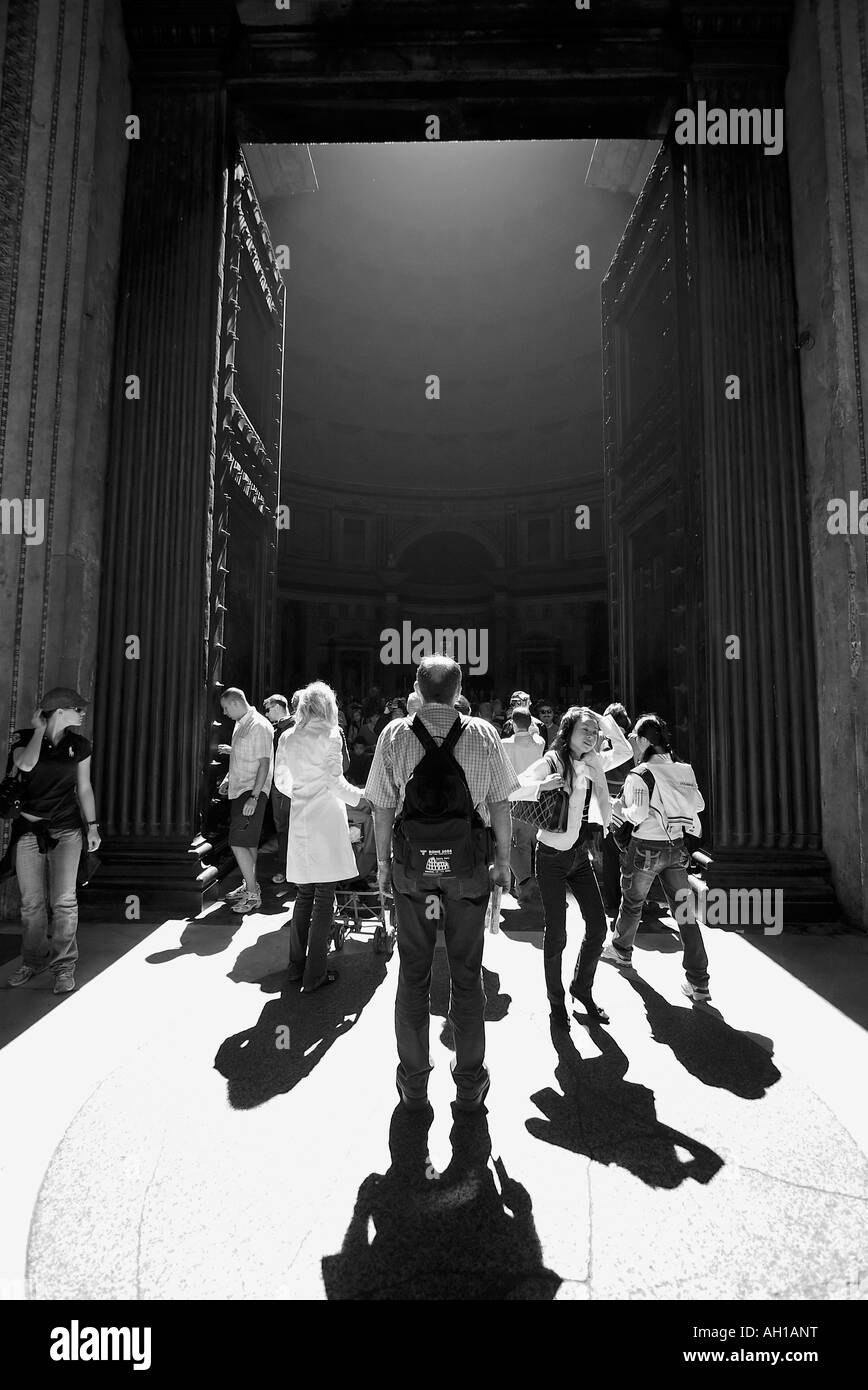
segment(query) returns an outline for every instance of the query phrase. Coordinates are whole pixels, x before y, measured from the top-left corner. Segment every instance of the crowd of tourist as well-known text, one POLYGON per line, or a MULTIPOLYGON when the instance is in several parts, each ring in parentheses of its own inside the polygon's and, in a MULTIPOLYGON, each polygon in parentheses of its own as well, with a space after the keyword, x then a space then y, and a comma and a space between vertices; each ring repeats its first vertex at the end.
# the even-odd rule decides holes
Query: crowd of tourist
POLYGON ((612 704, 601 712, 573 704, 564 710, 523 690, 473 706, 461 693, 461 670, 452 659, 436 655, 420 662, 413 691, 386 699, 376 688, 363 700, 340 700, 327 684, 317 681, 288 698, 274 694, 263 703, 270 727, 237 690, 223 691, 223 709, 237 721, 224 790, 231 800, 230 840, 245 882, 229 896, 237 913, 257 910, 261 891, 248 877, 247 841, 260 836, 269 787, 282 859, 275 880, 295 890, 288 978, 308 994, 339 980, 327 962, 337 889, 362 876, 361 842, 376 846, 366 874, 370 884, 394 901, 400 962, 396 1004, 399 1094, 410 1109, 427 1105, 430 976, 438 924, 446 934, 451 983, 450 1011, 456 1042, 456 1105, 470 1109, 480 1104, 490 1082, 484 1060, 483 924, 492 888, 511 890, 520 904, 535 906, 542 915, 544 980, 553 1027, 570 1027, 567 993, 596 1024, 610 1021, 591 993, 599 960, 628 970, 643 905, 657 879, 679 926, 684 949, 684 991, 694 1003, 710 999, 707 962, 699 927, 677 908, 689 889, 687 835, 699 835, 703 802, 691 766, 676 759, 664 720, 650 713, 633 722, 622 704, 612 704), (563 967, 569 896, 576 900, 584 925, 582 944, 566 990, 563 967), (556 823, 548 811, 525 813, 555 791, 560 809, 556 823))
MULTIPOLYGON (((287 983, 308 996, 340 978, 327 964, 338 886, 368 878, 372 890, 394 902, 400 963, 396 996, 397 1087, 408 1108, 427 1107, 430 979, 438 926, 444 929, 450 974, 457 1107, 471 1110, 481 1105, 490 1084, 485 1057, 482 963, 485 918, 492 889, 511 890, 520 904, 535 905, 544 919, 543 972, 553 1028, 569 1028, 566 992, 595 1024, 610 1021, 591 993, 599 960, 628 970, 644 902, 658 879, 683 939, 684 991, 693 1003, 709 1000, 708 964, 699 926, 680 907, 688 895, 689 835, 699 835, 703 801, 691 765, 677 760, 664 719, 648 712, 632 722, 622 704, 600 712, 574 704, 563 710, 522 690, 472 706, 461 692, 461 667, 440 654, 421 660, 412 692, 386 699, 376 688, 362 701, 341 701, 327 684, 316 680, 291 696, 270 694, 259 711, 236 686, 222 691, 221 710, 235 724, 231 740, 217 749, 229 761, 218 791, 229 802, 228 841, 242 879, 225 897, 235 914, 253 913, 262 906, 258 861, 269 804, 280 862, 272 880, 293 898, 287 983), (584 925, 582 945, 565 991, 563 966, 569 896, 576 900, 584 925)), ((14 831, 5 869, 17 873, 22 895, 23 964, 7 981, 14 988, 51 966, 56 993, 74 988, 77 919, 76 880, 83 854, 99 847, 99 830, 89 775, 91 744, 77 733, 87 703, 75 691, 57 688, 46 693, 30 727, 14 733, 2 793, 14 802, 14 831)))

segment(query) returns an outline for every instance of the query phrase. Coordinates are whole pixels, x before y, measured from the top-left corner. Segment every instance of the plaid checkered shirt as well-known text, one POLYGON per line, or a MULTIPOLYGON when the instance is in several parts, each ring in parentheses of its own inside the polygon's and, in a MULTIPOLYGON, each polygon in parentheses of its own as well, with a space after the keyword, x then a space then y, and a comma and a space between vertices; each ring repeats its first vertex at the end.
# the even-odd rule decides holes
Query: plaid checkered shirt
MULTIPOLYGON (((454 748, 454 755, 464 771, 473 802, 485 824, 490 824, 488 805, 505 800, 521 785, 505 754, 497 730, 491 725, 477 718, 469 718, 454 748)), ((412 721, 409 717, 389 723, 379 736, 364 795, 376 808, 400 810, 405 785, 426 750, 411 728, 412 721)), ((458 715, 453 706, 431 703, 423 706, 418 715, 438 744, 442 743, 458 715)))

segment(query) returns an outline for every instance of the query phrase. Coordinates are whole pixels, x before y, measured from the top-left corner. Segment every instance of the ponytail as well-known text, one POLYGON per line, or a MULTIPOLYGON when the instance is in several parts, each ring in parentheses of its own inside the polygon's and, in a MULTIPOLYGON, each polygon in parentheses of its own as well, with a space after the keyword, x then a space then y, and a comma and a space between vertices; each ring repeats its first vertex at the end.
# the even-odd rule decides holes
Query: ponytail
POLYGON ((641 717, 636 723, 634 732, 637 736, 647 739, 650 745, 640 761, 645 762, 654 754, 668 754, 673 761, 679 761, 672 747, 670 731, 664 720, 656 714, 648 714, 641 717))

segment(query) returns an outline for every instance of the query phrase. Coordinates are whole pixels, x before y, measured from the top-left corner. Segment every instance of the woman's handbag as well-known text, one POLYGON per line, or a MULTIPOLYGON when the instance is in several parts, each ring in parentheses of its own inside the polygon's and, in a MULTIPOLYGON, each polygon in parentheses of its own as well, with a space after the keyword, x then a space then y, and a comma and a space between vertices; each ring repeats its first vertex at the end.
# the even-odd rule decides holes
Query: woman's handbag
MULTIPOLYGON (((567 827, 569 808, 569 795, 564 787, 541 790, 535 801, 510 801, 510 809, 513 819, 529 824, 536 829, 556 833, 563 833, 567 827)), ((552 766, 552 759, 547 756, 547 760, 552 766)))

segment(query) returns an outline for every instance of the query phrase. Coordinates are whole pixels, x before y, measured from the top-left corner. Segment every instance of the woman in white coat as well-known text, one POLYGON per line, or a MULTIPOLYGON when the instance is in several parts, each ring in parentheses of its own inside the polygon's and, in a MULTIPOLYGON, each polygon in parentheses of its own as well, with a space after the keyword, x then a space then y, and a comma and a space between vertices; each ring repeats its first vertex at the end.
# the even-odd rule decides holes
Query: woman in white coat
POLYGON ((280 791, 291 798, 286 878, 299 886, 291 923, 289 981, 302 980, 302 993, 309 993, 338 979, 338 972, 326 969, 328 949, 333 925, 336 883, 358 875, 350 840, 346 805, 358 806, 363 800, 363 791, 345 780, 342 767, 342 743, 335 692, 323 682, 313 682, 300 693, 295 726, 284 733, 279 740, 275 758, 274 781, 280 791))

